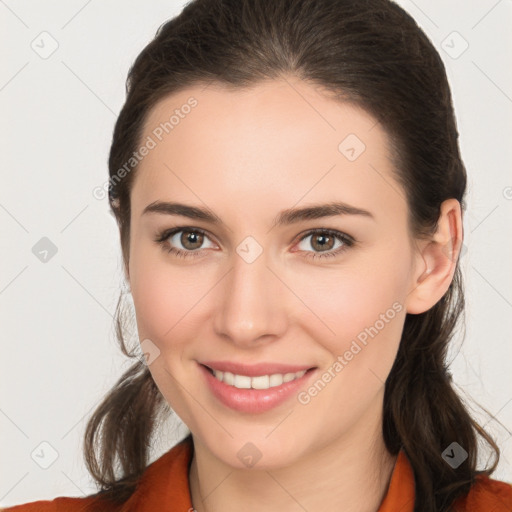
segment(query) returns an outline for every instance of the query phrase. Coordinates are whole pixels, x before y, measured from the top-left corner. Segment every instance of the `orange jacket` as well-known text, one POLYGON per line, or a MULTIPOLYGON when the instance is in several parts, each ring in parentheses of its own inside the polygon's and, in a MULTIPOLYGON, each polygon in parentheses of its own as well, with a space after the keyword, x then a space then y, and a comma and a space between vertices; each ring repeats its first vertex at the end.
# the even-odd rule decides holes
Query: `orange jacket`
MULTIPOLYGON (((95 501, 92 497, 59 497, 49 501, 38 501, 1 509, 0 512, 153 512, 163 510, 170 511, 189 512, 193 511, 189 489, 188 473, 192 444, 187 437, 147 467, 136 490, 124 504, 116 506, 95 501)), ((453 508, 453 512, 512 512, 512 485, 485 477, 479 476, 468 495, 457 500, 453 508)), ((415 491, 413 472, 405 452, 400 451, 391 478, 387 493, 377 512, 413 512, 415 491)))

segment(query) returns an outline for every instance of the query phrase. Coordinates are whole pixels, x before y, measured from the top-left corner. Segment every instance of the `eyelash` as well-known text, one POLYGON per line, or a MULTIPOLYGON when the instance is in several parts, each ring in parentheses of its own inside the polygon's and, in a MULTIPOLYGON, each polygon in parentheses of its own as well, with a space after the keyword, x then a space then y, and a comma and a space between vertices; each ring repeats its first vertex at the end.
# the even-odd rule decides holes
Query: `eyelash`
MULTIPOLYGON (((331 250, 330 252, 318 253, 307 251, 305 258, 314 259, 328 258, 337 256, 355 244, 355 240, 350 236, 338 231, 329 229, 321 229, 319 228, 309 231, 300 238, 299 243, 309 236, 320 234, 329 235, 342 242, 344 245, 336 250, 331 250)), ((186 227, 182 226, 180 227, 164 230, 158 233, 154 241, 161 245, 168 253, 182 258, 197 257, 201 255, 202 250, 185 251, 168 245, 167 240, 173 235, 182 231, 186 231, 194 233, 199 233, 210 238, 205 230, 198 228, 186 227)))

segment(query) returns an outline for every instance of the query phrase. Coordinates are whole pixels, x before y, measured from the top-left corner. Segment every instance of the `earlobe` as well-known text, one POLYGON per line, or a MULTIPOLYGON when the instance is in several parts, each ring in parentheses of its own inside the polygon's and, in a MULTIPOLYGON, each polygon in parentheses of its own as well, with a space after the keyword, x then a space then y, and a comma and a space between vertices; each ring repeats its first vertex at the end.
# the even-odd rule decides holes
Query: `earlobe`
POLYGON ((420 314, 430 309, 441 299, 448 289, 452 281, 463 240, 462 215, 460 204, 456 199, 452 198, 442 202, 436 231, 430 240, 422 244, 417 255, 418 261, 417 270, 413 277, 411 288, 406 300, 406 309, 409 314, 420 314))

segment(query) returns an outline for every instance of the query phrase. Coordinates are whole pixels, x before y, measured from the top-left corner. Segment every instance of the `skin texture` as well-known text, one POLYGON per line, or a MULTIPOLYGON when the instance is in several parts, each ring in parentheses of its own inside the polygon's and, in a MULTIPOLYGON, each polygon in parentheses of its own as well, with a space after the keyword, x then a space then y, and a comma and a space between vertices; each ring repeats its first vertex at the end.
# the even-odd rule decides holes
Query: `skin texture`
MULTIPOLYGON (((462 234, 460 205, 454 198, 443 202, 437 231, 430 240, 414 240, 408 231, 406 195, 394 177, 387 136, 375 119, 359 108, 334 101, 309 84, 290 76, 242 90, 228 90, 217 84, 195 86, 163 99, 148 115, 142 140, 192 96, 199 102, 140 162, 131 195, 130 250, 126 270, 134 301, 140 340, 149 339, 160 352, 148 368, 164 397, 192 432, 195 450, 190 473, 191 500, 197 512, 255 510, 375 512, 385 495, 396 458, 387 452, 382 437, 382 407, 385 381, 396 357, 406 312, 416 314, 428 310, 444 295, 452 279, 462 234), (371 326, 396 303, 400 310, 308 404, 301 404, 295 396, 277 408, 258 414, 239 413, 222 405, 204 384, 196 361, 229 360, 251 363, 266 361, 305 364, 327 371, 364 329, 371 326), (272 228, 273 219, 283 210, 339 200, 371 212, 373 218, 356 215, 333 216, 272 228), (155 201, 174 201, 211 209, 225 224, 216 226, 205 221, 156 213, 141 215, 145 207, 155 201), (322 254, 319 234, 304 237, 309 229, 334 229, 355 239, 355 244, 332 258, 309 259, 306 254, 322 254), (154 241, 160 231, 180 226, 203 228, 208 234, 194 243, 180 233, 171 237, 173 245, 182 250, 202 252, 199 257, 179 258, 154 241), (248 235, 254 238, 264 251, 254 262, 248 264, 235 250, 248 235), (356 134, 367 148, 352 162, 337 147, 350 134, 356 134), (249 469, 236 455, 247 442, 255 444, 262 456, 256 465, 249 469)), ((343 243, 334 239, 325 245, 325 251, 335 252, 343 243)))

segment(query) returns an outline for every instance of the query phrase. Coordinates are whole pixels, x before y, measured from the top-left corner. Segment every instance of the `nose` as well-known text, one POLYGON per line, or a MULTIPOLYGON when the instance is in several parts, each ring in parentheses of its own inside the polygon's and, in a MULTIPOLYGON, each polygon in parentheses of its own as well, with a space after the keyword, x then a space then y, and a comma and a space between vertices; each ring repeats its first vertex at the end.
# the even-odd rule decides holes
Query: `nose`
POLYGON ((286 330, 289 319, 290 292, 279 278, 279 272, 269 266, 268 259, 264 251, 255 261, 249 262, 238 254, 234 254, 232 267, 222 281, 215 311, 214 326, 216 334, 229 340, 240 347, 254 346, 256 343, 261 344, 280 338, 286 330))

